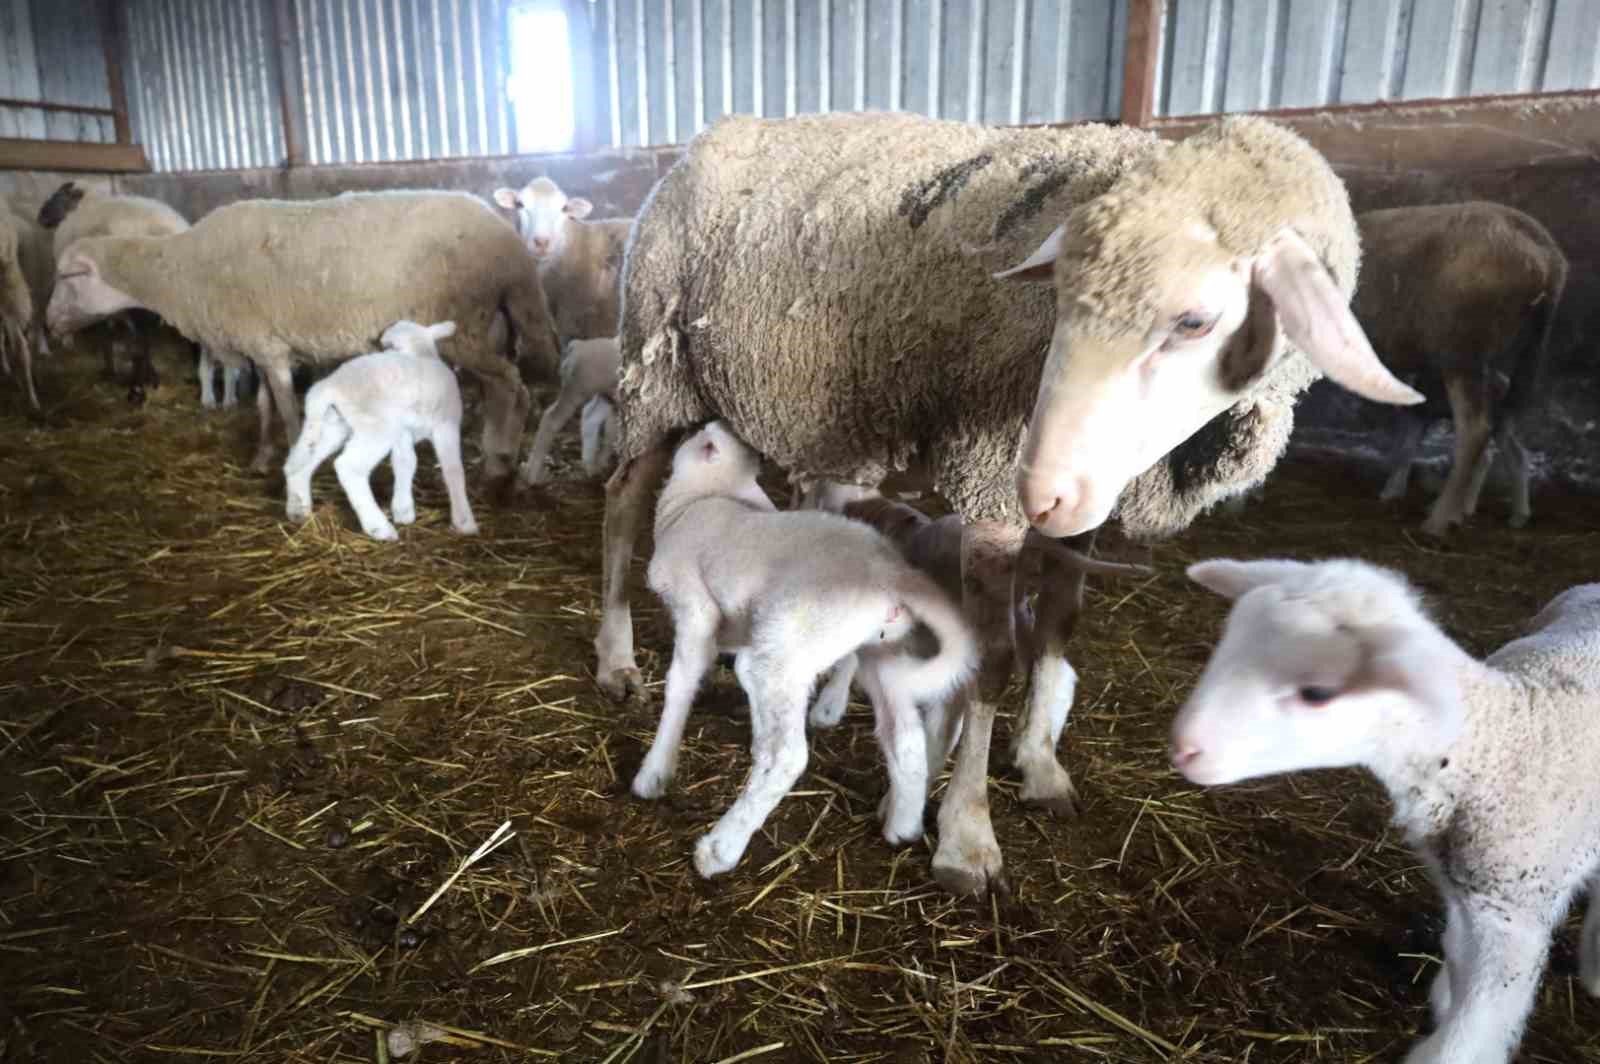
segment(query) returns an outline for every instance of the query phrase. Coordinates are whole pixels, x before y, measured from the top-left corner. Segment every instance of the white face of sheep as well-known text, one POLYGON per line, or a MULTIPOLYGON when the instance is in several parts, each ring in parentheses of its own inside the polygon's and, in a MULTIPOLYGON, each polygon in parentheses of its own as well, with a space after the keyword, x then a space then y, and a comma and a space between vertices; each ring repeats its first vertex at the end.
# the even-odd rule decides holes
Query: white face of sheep
POLYGON ((379 341, 383 349, 418 353, 435 352, 438 342, 453 336, 456 331, 455 321, 447 321, 425 326, 408 320, 394 322, 383 334, 379 341))
POLYGON ((1336 617, 1303 588, 1315 566, 1297 562, 1214 560, 1195 564, 1187 571, 1193 580, 1235 601, 1223 634, 1193 692, 1173 721, 1171 741, 1171 764, 1191 782, 1208 786, 1299 770, 1373 764, 1402 730, 1428 729, 1435 749, 1444 747, 1460 732, 1461 711, 1453 664, 1431 633, 1384 620, 1367 627, 1336 617))
POLYGON ((1132 326, 1111 322, 1075 296, 1073 278, 1057 274, 1068 234, 1063 224, 1021 265, 995 276, 1008 280, 1057 282, 1057 320, 1017 473, 1019 499, 1029 520, 1044 534, 1058 538, 1092 530, 1107 520, 1125 486, 1222 411, 1234 405, 1291 342, 1331 378, 1371 400, 1402 404, 1421 402, 1422 396, 1393 377, 1377 358, 1335 282, 1303 238, 1287 226, 1253 257, 1235 257, 1221 247, 1212 228, 1197 221, 1171 232, 1145 251, 1153 262, 1128 267, 1148 274, 1149 293, 1158 308, 1152 319, 1132 326))
POLYGON ((519 191, 508 188, 497 189, 493 197, 502 208, 517 211, 519 229, 535 259, 541 261, 558 259, 564 246, 571 221, 585 219, 593 209, 590 201, 582 198, 569 198, 549 178, 538 178, 519 191))
POLYGON ((62 336, 79 330, 120 311, 140 306, 137 300, 109 284, 102 278, 98 264, 81 243, 76 243, 64 251, 58 262, 56 280, 47 311, 47 324, 53 335, 62 336))

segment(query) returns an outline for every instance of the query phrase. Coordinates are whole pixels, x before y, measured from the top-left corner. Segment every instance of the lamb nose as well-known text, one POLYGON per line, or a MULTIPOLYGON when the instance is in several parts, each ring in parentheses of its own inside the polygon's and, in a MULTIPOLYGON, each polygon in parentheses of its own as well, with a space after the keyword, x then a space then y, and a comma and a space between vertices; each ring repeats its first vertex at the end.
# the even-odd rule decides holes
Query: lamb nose
POLYGON ((1171 757, 1171 761, 1175 768, 1181 769, 1191 764, 1200 757, 1203 751, 1199 747, 1189 743, 1185 743, 1174 747, 1171 757))

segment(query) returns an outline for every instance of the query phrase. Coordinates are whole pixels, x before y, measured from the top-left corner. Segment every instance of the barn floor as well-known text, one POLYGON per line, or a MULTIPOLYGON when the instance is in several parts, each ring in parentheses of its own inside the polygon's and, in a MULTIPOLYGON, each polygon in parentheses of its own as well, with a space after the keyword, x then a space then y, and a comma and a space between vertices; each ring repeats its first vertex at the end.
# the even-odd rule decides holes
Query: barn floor
MULTIPOLYGON (((1398 522, 1365 473, 1292 462, 1242 517, 1214 516, 1154 554, 1155 578, 1096 590, 1073 657, 1083 679, 1064 754, 1085 798, 1077 819, 1059 820, 1021 806, 996 733, 994 817, 1010 876, 1009 898, 952 901, 929 882, 930 847, 890 852, 873 822, 882 778, 865 708, 815 741, 810 768, 733 875, 703 884, 688 861, 693 841, 732 799, 748 763, 742 697, 723 671, 693 717, 676 796, 652 806, 626 792, 654 725, 654 704, 612 707, 591 683, 601 489, 573 479, 499 509, 478 499, 479 538, 452 536, 430 454, 418 471, 419 522, 392 545, 365 540, 325 470, 314 522, 298 528, 282 521, 281 486, 247 474, 254 410, 203 412, 175 355, 149 405, 132 410, 86 354, 45 367, 46 426, 30 422, 9 382, 0 397, 0 1061, 372 1061, 411 1034, 425 1043, 411 1060, 737 1061, 1359 1061, 1396 1059, 1422 1026, 1438 942, 1435 902, 1415 861, 1396 842, 1377 786, 1357 772, 1326 772, 1199 793, 1165 766, 1165 728, 1218 633, 1223 603, 1184 583, 1182 565, 1212 555, 1361 553, 1402 568, 1433 594, 1446 626, 1476 653, 1498 646, 1555 591, 1600 574, 1600 499, 1535 497, 1535 527, 1508 532, 1499 503, 1443 549, 1416 538, 1421 500, 1398 522), (504 821, 515 834, 455 876, 504 821)), ((1559 934, 1522 1061, 1600 1061, 1600 1008, 1577 987, 1573 921, 1559 934)), ((646 675, 658 682, 671 637, 652 603, 637 615, 646 675)), ((562 473, 576 470, 576 439, 566 439, 562 473)), ((1147 552, 1111 543, 1111 556, 1140 560, 1147 552)))

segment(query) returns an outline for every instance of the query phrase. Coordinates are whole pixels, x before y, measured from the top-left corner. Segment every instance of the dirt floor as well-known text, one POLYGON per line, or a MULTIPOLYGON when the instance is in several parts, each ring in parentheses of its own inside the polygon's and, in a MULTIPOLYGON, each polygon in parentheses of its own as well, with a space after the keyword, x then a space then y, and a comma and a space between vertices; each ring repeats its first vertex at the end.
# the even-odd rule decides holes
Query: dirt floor
MULTIPOLYGON (((1077 819, 1059 820, 1021 806, 1003 750, 1015 693, 996 734, 993 811, 1012 887, 1009 898, 952 900, 930 883, 930 845, 891 852, 873 821, 883 779, 865 708, 815 740, 810 768, 733 874, 708 885, 691 870, 691 843, 731 801, 748 763, 742 697, 722 670, 692 718, 676 795, 653 805, 626 790, 653 729, 655 704, 610 705, 591 682, 601 490, 576 478, 576 439, 563 441, 559 484, 501 508, 477 498, 480 537, 450 533, 441 482, 425 448, 418 477, 419 521, 394 545, 364 539, 326 470, 313 523, 285 524, 279 482, 248 476, 253 410, 202 412, 186 368, 168 356, 165 385, 139 410, 82 354, 44 368, 45 424, 29 421, 10 383, 0 381, 0 1061, 375 1061, 421 1040, 406 1060, 739 1061, 1391 1061, 1419 1034, 1438 947, 1437 907, 1423 873, 1389 828, 1379 788, 1354 770, 1198 791, 1166 767, 1165 730, 1218 634, 1224 604, 1184 582, 1182 566, 1200 557, 1357 553, 1404 569, 1430 594, 1445 625, 1474 653, 1500 645, 1557 590, 1600 575, 1600 499, 1536 495, 1533 527, 1509 532, 1499 502, 1443 548, 1417 537, 1421 499, 1400 515, 1378 504, 1371 475, 1324 463, 1289 462, 1243 515, 1211 517, 1154 553, 1110 542, 1110 556, 1154 562, 1153 579, 1095 590, 1074 653, 1083 681, 1063 749, 1085 799, 1077 819), (503 844, 460 870, 508 822, 503 844)), ((1521 1061, 1600 1061, 1600 1006, 1580 992, 1571 920, 1559 934, 1521 1061)), ((642 603, 638 636, 654 699, 671 636, 655 604, 642 603)))

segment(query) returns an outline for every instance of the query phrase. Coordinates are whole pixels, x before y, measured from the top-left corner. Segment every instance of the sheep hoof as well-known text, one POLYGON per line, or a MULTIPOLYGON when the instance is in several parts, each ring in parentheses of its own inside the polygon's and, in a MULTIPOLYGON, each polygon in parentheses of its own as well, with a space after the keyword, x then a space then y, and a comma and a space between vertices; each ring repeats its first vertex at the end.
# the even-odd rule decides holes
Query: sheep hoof
POLYGON ((207 396, 203 396, 201 400, 202 407, 207 410, 213 410, 217 408, 218 404, 214 397, 207 396))
POLYGON ((397 530, 391 525, 387 525, 375 526, 363 529, 365 533, 374 540, 388 542, 397 541, 399 537, 397 530))
POLYGON ((645 800, 658 800, 664 795, 671 782, 671 773, 652 766, 646 762, 635 775, 631 788, 634 795, 645 800))
POLYGON ((627 701, 631 697, 639 697, 643 695, 643 684, 642 673, 635 667, 627 667, 613 670, 601 676, 598 681, 605 694, 614 701, 619 702, 627 701))
POLYGON ((982 895, 992 891, 1009 897, 1010 889, 1003 873, 1003 859, 985 812, 985 822, 981 825, 957 823, 951 827, 945 810, 941 808, 939 844, 932 862, 932 875, 938 885, 948 893, 959 896, 982 895))
POLYGON ((457 534, 472 536, 478 534, 479 530, 478 525, 473 521, 467 521, 459 524, 453 524, 452 527, 457 534))
POLYGON ((736 865, 743 851, 728 854, 713 831, 704 836, 697 842, 694 853, 694 864, 701 877, 708 879, 728 871, 736 865))
POLYGON ((1527 513, 1513 513, 1510 517, 1508 523, 1510 528, 1517 529, 1521 529, 1527 526, 1531 519, 1531 514, 1527 513))
POLYGON ((394 525, 409 525, 415 522, 416 517, 414 508, 391 508, 391 518, 394 525))
POLYGON ((1440 539, 1447 537, 1456 522, 1446 519, 1439 519, 1429 518, 1421 527, 1422 533, 1427 536, 1440 539))

